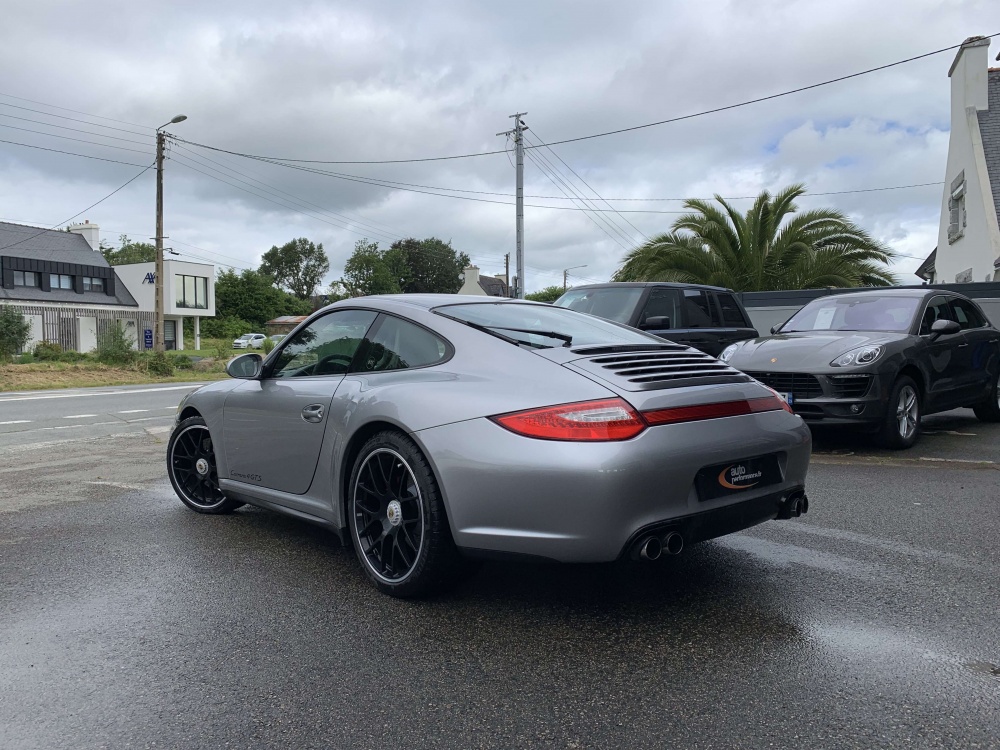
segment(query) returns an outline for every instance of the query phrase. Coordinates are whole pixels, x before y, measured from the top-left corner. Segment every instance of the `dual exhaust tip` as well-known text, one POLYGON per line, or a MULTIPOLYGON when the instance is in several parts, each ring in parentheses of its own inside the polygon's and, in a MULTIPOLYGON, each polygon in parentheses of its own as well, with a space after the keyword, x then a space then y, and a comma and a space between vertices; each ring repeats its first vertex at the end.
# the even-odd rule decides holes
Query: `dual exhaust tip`
POLYGON ((639 542, 639 559, 650 561, 658 559, 662 554, 677 555, 683 550, 684 542, 683 536, 678 531, 671 531, 662 536, 650 536, 639 542))
POLYGON ((809 502, 805 493, 798 493, 790 497, 781 505, 778 515, 779 519, 787 520, 793 518, 797 518, 807 513, 809 508, 809 502))

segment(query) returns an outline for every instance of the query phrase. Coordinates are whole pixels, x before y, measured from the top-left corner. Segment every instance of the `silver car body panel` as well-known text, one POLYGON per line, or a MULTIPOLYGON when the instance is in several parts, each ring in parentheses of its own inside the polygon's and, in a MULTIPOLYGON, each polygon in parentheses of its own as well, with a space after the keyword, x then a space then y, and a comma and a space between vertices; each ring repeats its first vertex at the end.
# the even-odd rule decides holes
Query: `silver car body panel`
MULTIPOLYGON (((772 493, 803 486, 810 453, 810 434, 800 418, 783 411, 648 428, 634 439, 620 442, 581 443, 539 440, 516 435, 488 420, 489 416, 540 407, 621 396, 639 410, 765 397, 771 393, 755 381, 634 391, 587 372, 573 362, 588 358, 563 347, 528 351, 431 311, 442 303, 498 303, 481 297, 408 296, 363 298, 336 303, 299 325, 305 327, 317 316, 337 309, 360 308, 398 315, 435 331, 455 348, 453 356, 440 364, 417 369, 273 380, 231 380, 210 384, 187 396, 178 409, 178 419, 199 413, 215 438, 221 490, 239 500, 282 511, 341 531, 346 525, 343 495, 352 466, 348 457, 371 431, 390 427, 409 433, 427 457, 438 479, 456 544, 470 549, 529 554, 565 561, 608 560, 617 557, 629 536, 642 526, 744 502, 766 492, 748 490, 728 498, 699 503, 692 483, 701 467, 768 454, 779 454, 784 481, 765 490, 772 493), (324 406, 321 421, 305 421, 303 411, 312 405, 324 406)), ((280 353, 280 344, 265 360, 265 365, 280 353)), ((649 336, 652 346, 665 343, 649 336)))

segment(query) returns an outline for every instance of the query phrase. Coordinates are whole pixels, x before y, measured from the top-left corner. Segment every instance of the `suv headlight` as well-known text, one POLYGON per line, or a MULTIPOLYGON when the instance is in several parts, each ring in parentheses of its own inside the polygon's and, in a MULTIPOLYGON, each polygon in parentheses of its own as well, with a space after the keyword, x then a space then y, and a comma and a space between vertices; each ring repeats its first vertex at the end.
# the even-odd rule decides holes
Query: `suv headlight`
POLYGON ((851 350, 841 355, 829 364, 834 367, 864 366, 877 360, 883 353, 884 347, 880 345, 874 346, 866 346, 851 350))
POLYGON ((740 346, 739 344, 731 344, 725 349, 721 353, 718 358, 721 362, 728 363, 740 346))

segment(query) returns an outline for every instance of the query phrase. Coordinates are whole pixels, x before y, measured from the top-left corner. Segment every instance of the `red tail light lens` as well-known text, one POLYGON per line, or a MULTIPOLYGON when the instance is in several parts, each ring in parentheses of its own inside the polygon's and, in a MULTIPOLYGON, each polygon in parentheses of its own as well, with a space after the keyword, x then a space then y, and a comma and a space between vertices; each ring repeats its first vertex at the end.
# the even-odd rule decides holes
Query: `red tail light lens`
POLYGON ((783 409, 791 413, 791 407, 776 394, 768 397, 698 405, 643 412, 642 416, 649 425, 660 425, 745 415, 783 409))
POLYGON ((612 399, 575 403, 530 410, 491 417, 493 421, 516 434, 539 439, 570 441, 617 441, 630 439, 643 431, 647 425, 637 412, 623 399, 612 399))

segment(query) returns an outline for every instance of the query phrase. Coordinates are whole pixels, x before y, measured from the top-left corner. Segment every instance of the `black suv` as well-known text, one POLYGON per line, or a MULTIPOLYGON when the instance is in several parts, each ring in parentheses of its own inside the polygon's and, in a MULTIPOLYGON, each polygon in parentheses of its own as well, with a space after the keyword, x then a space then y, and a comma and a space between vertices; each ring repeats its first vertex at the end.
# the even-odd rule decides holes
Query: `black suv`
POLYGON ((731 343, 759 336, 733 290, 710 286, 660 282, 621 282, 574 287, 555 301, 555 305, 625 324, 665 339, 693 347, 717 357, 731 343))

